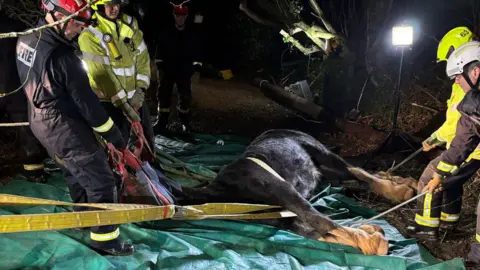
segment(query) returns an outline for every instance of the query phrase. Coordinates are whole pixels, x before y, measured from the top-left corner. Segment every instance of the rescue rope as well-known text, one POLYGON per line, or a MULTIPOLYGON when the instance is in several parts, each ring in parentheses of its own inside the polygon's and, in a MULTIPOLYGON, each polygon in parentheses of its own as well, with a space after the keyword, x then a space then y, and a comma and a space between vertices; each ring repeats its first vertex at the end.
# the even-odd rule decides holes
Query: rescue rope
POLYGON ((0 127, 14 127, 25 126, 29 126, 29 122, 16 122, 14 123, 0 123, 0 127))

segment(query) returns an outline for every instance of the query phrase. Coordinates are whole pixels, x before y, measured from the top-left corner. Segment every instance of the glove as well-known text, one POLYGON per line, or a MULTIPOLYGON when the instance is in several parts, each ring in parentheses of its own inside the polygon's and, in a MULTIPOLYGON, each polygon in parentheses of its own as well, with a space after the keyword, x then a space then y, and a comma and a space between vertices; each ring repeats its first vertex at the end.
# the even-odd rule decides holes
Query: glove
POLYGON ((438 146, 439 146, 445 143, 439 140, 438 139, 435 135, 432 135, 432 136, 428 138, 424 141, 422 143, 424 153, 425 152, 427 152, 433 149, 438 146))
POLYGON ((143 105, 145 98, 144 90, 141 88, 137 88, 135 92, 129 101, 129 102, 134 109, 135 110, 136 110, 140 109, 143 105))
POLYGON ((141 122, 141 119, 137 112, 134 109, 128 102, 121 104, 120 107, 125 115, 129 119, 133 122, 141 122))
POLYGON ((119 129, 115 124, 110 130, 104 133, 99 134, 97 133, 99 135, 104 138, 107 142, 111 143, 116 149, 121 150, 125 149, 127 146, 127 144, 122 135, 119 129))
POLYGON ((436 173, 435 173, 433 177, 423 189, 422 192, 428 191, 430 193, 443 191, 442 182, 441 176, 436 173))

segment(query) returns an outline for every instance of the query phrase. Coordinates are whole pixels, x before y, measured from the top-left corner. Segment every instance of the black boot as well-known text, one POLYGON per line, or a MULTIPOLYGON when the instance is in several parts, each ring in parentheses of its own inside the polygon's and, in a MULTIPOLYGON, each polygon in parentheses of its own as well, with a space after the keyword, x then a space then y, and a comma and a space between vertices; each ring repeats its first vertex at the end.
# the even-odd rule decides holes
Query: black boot
POLYGON ((24 169, 21 175, 23 178, 30 182, 39 183, 46 183, 47 181, 47 179, 45 175, 44 176, 44 171, 43 167, 38 169, 32 170, 28 168, 33 165, 24 165, 24 169))
POLYGON ((97 252, 102 255, 121 256, 127 256, 132 254, 136 251, 133 245, 125 242, 120 242, 120 239, 115 239, 115 240, 103 242, 93 241, 91 243, 91 247, 97 252))
POLYGON ((120 256, 127 256, 133 254, 135 251, 135 249, 133 245, 126 243, 121 243, 118 247, 107 249, 102 249, 100 253, 103 253, 103 255, 120 256))
POLYGON ((159 116, 157 117, 157 121, 153 127, 154 134, 164 134, 167 132, 167 128, 169 117, 169 113, 159 113, 159 116))
POLYGON ((409 237, 415 238, 420 240, 429 241, 434 241, 438 240, 438 228, 432 228, 419 225, 415 223, 415 224, 411 225, 407 227, 407 233, 409 237))
POLYGON ((190 133, 192 132, 192 128, 190 124, 190 114, 189 112, 185 113, 183 113, 179 111, 179 116, 182 127, 182 132, 186 133, 190 133))

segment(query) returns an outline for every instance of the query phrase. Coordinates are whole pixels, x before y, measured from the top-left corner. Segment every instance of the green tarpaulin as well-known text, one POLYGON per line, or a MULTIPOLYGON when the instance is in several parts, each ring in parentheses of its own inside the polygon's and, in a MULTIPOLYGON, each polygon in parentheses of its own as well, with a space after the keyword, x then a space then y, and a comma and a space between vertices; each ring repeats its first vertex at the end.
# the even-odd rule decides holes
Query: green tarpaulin
MULTIPOLYGON (((397 230, 383 220, 373 222, 384 229, 390 242, 390 250, 388 256, 365 256, 359 251, 350 247, 307 239, 287 231, 279 230, 273 227, 238 221, 209 220, 195 221, 182 221, 165 220, 136 224, 126 224, 121 226, 121 235, 132 242, 137 250, 134 255, 123 257, 101 256, 88 247, 89 233, 70 229, 65 230, 4 234, 0 234, 0 257, 2 261, 0 269, 159 269, 349 269, 465 269, 460 259, 443 262, 438 261, 414 241, 403 238, 397 230)), ((361 207, 352 200, 342 195, 340 189, 324 186, 311 202, 319 210, 338 222, 347 225, 357 220, 370 217, 376 213, 361 207)), ((8 185, 1 187, 1 193, 67 201, 70 201, 68 191, 61 176, 57 174, 52 176, 47 184, 36 184, 18 180, 11 181, 8 185)), ((0 209, 2 215, 64 212, 71 209, 51 206, 23 207, 9 207, 5 206, 0 209)), ((201 155, 207 158, 215 153, 207 151, 209 143, 214 147, 221 147, 215 140, 201 142, 198 146, 205 151, 201 155)), ((208 161, 202 165, 222 164, 208 161)), ((178 154, 177 158, 187 159, 188 156, 178 154)), ((192 147, 190 157, 197 155, 192 147)), ((205 169, 197 164, 198 168, 205 169)))

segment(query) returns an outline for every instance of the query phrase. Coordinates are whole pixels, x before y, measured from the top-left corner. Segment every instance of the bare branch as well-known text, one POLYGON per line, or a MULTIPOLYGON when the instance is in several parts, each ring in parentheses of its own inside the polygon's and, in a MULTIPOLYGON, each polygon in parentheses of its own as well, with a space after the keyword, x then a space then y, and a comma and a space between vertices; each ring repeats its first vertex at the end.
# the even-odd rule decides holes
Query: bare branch
POLYGON ((291 36, 286 32, 282 29, 280 32, 280 34, 284 37, 286 41, 291 43, 305 55, 309 55, 313 53, 317 52, 320 50, 316 47, 313 47, 308 49, 303 46, 298 40, 291 36))
POLYGON ((87 9, 93 4, 99 1, 100 0, 94 0, 90 2, 87 5, 76 12, 68 16, 63 19, 50 24, 47 24, 40 27, 30 29, 26 31, 22 32, 20 32, 0 33, 0 39, 3 38, 7 38, 23 36, 30 35, 30 34, 44 30, 48 28, 51 28, 57 25, 64 23, 73 18, 77 16, 82 12, 87 9))
POLYGON ((328 31, 329 32, 333 34, 335 34, 337 33, 333 27, 327 20, 322 10, 316 1, 317 0, 311 0, 309 1, 312 7, 317 14, 328 31))
POLYGON ((239 5, 239 9, 242 11, 249 17, 256 22, 260 24, 273 27, 277 27, 279 26, 275 23, 259 16, 259 15, 248 9, 247 4, 247 0, 241 0, 239 5))

